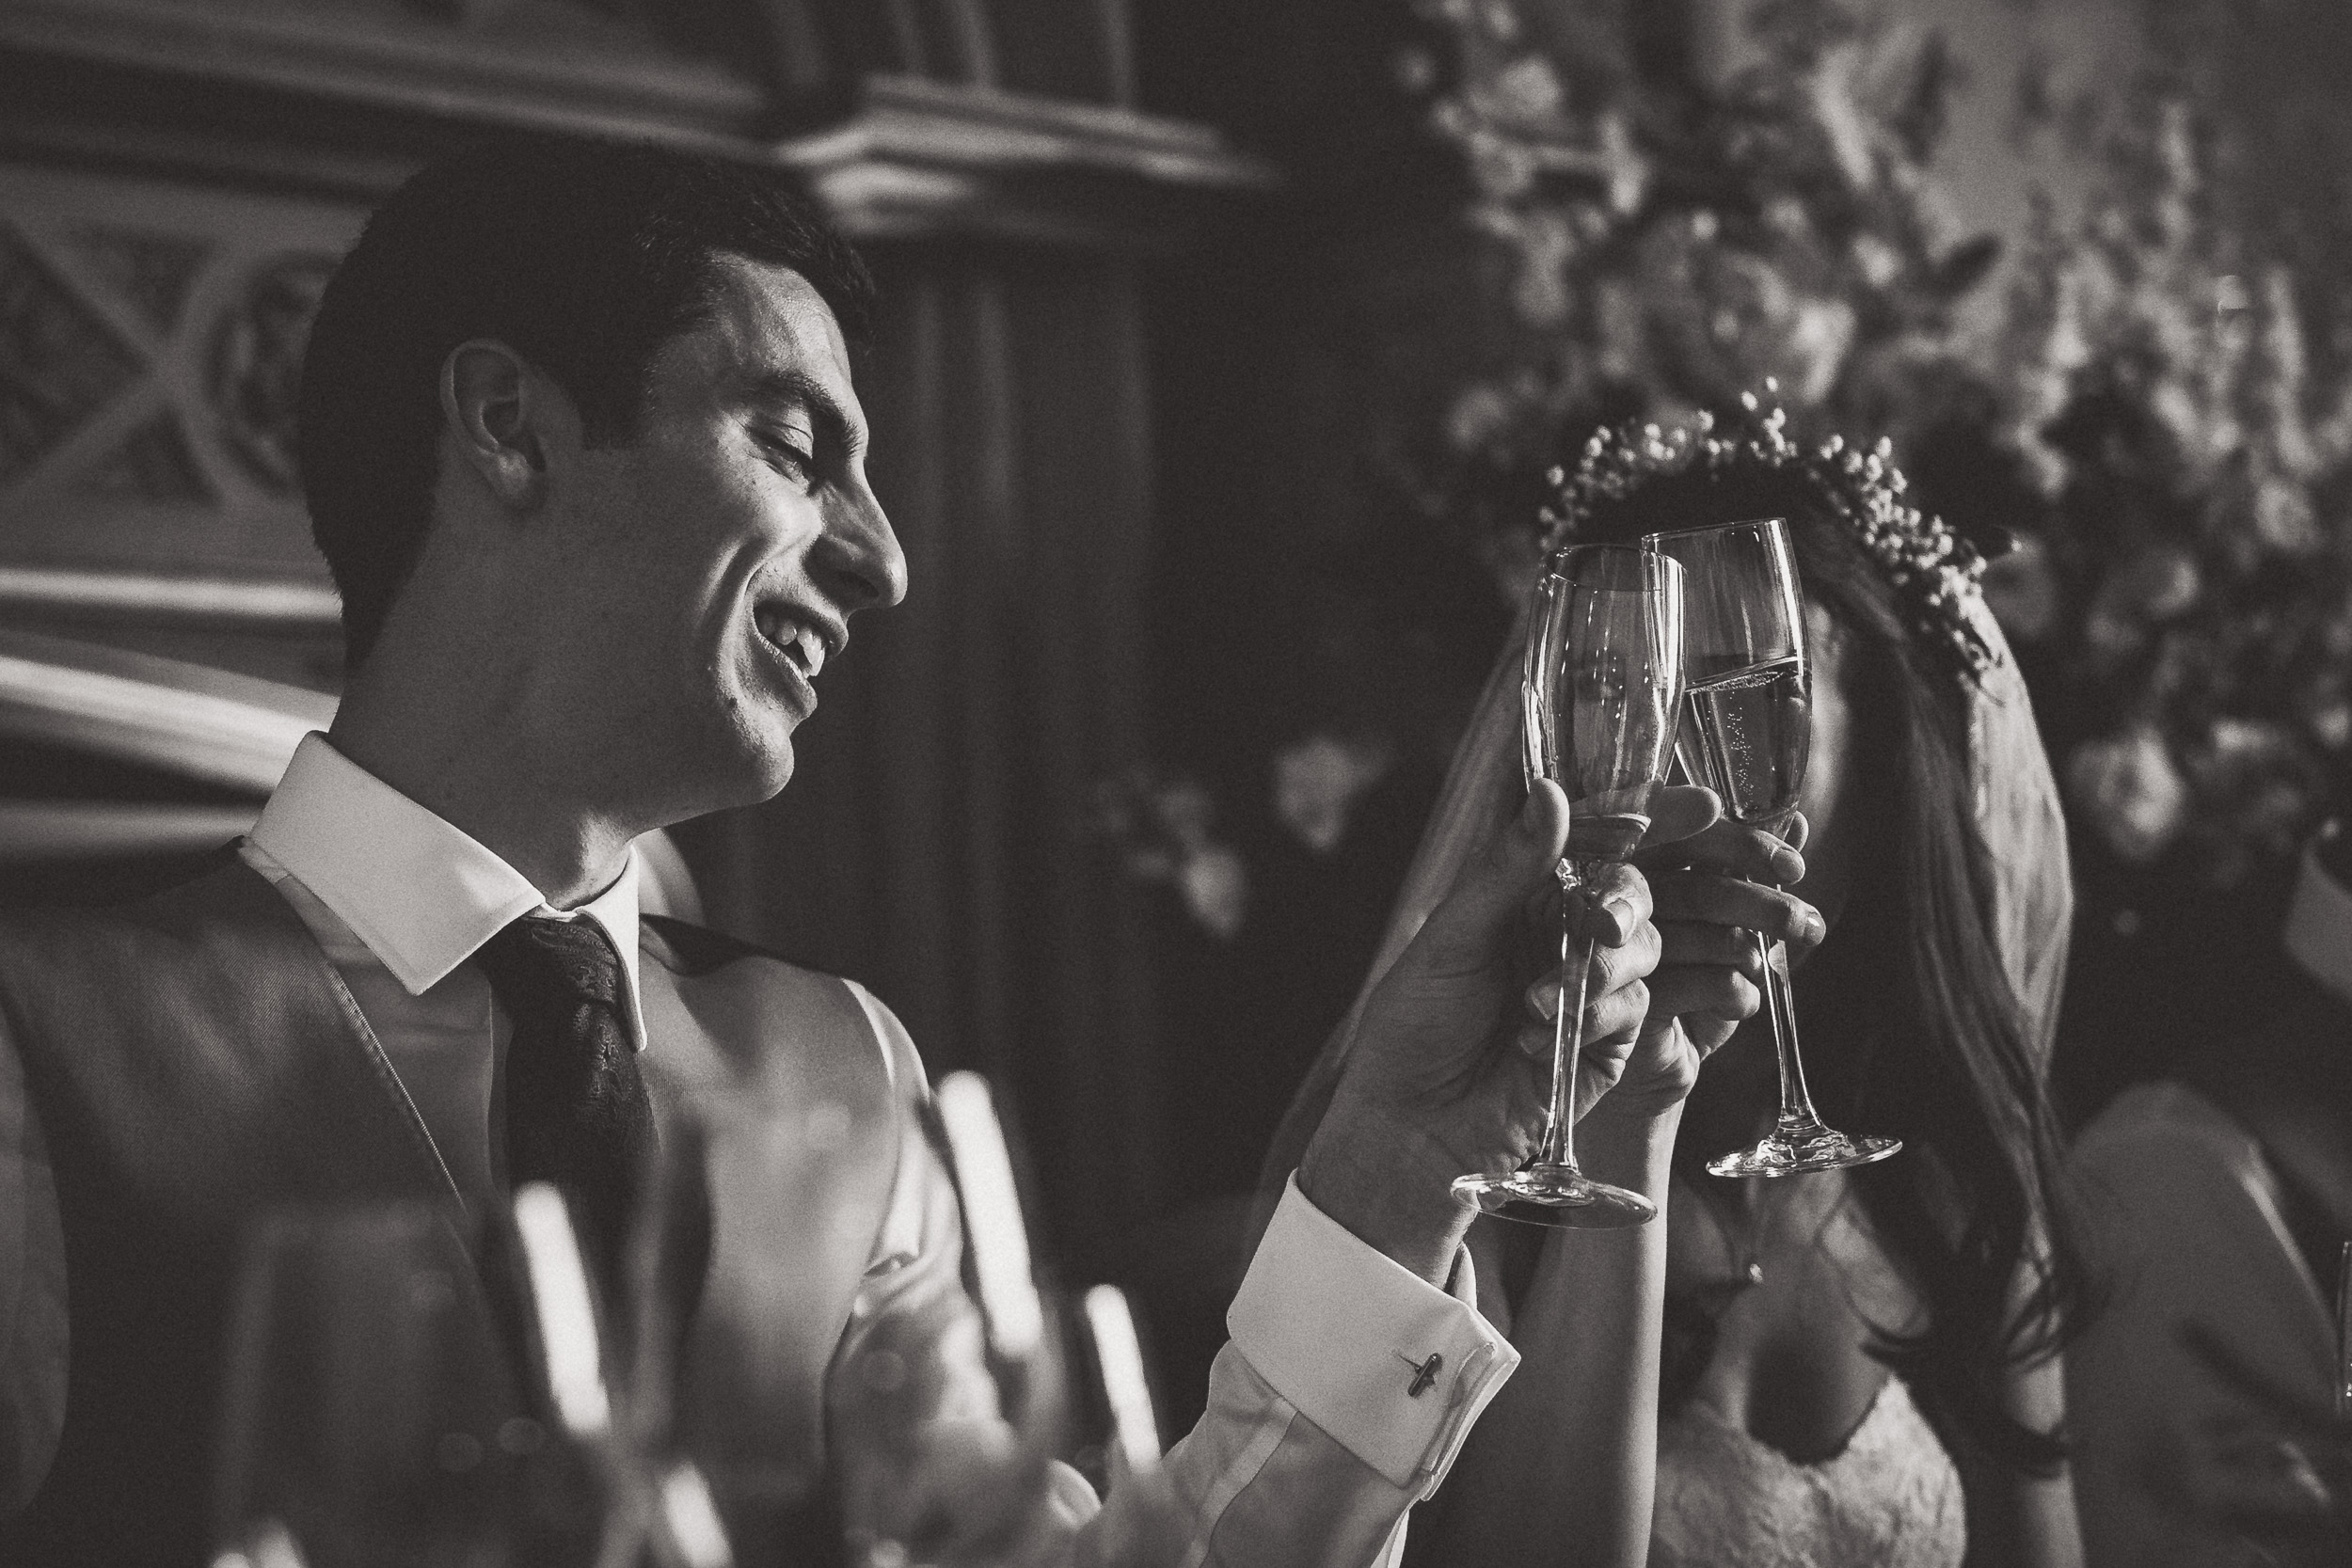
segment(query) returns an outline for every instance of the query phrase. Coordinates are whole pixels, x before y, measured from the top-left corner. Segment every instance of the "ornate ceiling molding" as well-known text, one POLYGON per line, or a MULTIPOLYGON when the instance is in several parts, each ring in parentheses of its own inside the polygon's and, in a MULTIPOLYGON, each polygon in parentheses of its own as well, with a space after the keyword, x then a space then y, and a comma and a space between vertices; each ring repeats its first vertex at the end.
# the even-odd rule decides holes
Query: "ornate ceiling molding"
POLYGON ((646 48, 625 53, 608 41, 567 40, 552 35, 506 35, 385 11, 229 0, 12 0, 0 10, 0 45, 29 53, 453 119, 564 133, 680 140, 747 137, 770 111, 766 96, 755 83, 724 69, 646 48))
POLYGON ((908 76, 869 76, 861 83, 854 110, 845 120, 822 130, 761 145, 755 156, 802 172, 849 231, 861 238, 916 237, 941 231, 991 233, 1005 238, 1162 248, 1178 244, 1190 226, 1231 198, 1271 190, 1279 182, 1270 166, 1234 152, 1211 129, 1115 107, 1057 102, 908 76))
POLYGON ((254 0, 12 0, 0 9, 0 151, 297 185, 359 198, 380 196, 437 146, 469 134, 502 129, 651 141, 802 172, 851 234, 866 239, 969 235, 1126 249, 1165 249, 1226 201, 1277 183, 1270 166, 1230 149, 1215 130, 1115 106, 1057 101, 906 74, 864 74, 787 107, 749 78, 714 63, 604 36, 494 34, 382 8, 302 7, 254 0), (787 110, 829 103, 823 123, 775 131, 787 110))

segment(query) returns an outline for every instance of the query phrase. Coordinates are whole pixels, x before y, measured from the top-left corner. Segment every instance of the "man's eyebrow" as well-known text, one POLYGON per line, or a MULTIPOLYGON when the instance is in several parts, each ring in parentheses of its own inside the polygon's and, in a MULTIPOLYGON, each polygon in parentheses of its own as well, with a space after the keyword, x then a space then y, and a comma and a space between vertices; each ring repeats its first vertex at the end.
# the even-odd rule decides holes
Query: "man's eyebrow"
POLYGON ((771 405, 796 405, 805 409, 820 428, 817 433, 820 440, 854 449, 863 445, 865 428, 829 389, 803 372, 793 371, 771 371, 755 379, 749 395, 753 401, 771 405))

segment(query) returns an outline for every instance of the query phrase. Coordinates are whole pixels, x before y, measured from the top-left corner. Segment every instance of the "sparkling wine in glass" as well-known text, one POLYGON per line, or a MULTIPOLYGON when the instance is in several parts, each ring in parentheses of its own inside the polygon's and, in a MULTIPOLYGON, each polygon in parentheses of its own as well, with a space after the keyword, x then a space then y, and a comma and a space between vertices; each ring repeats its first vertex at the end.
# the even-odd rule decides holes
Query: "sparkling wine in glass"
MULTIPOLYGON (((1677 744, 1677 758, 1688 778, 1715 791, 1731 819, 1783 835, 1798 805, 1810 751, 1811 683, 1801 588, 1784 521, 1765 519, 1647 535, 1643 547, 1685 568, 1686 708, 1677 744)), ((1778 1062, 1781 1102, 1773 1130, 1753 1147, 1711 1160, 1707 1169, 1723 1177, 1778 1176, 1869 1164, 1898 1152, 1900 1141, 1883 1136, 1851 1136, 1829 1128, 1818 1117, 1806 1086, 1789 994, 1786 946, 1756 933, 1778 1062)))
MULTIPOLYGON (((1681 568, 1668 557, 1625 546, 1582 546, 1557 551, 1537 584, 1531 608, 1523 691, 1528 774, 1555 779, 1570 800, 1570 830, 1559 877, 1571 894, 1631 854, 1650 826, 1650 796, 1668 770, 1682 689, 1681 568)), ((1592 965, 1593 942, 1573 940, 1572 904, 1564 898, 1560 950, 1562 996, 1556 1011, 1547 1119, 1538 1148, 1529 1163, 1509 1175, 1460 1177, 1454 1188, 1501 1217, 1555 1227, 1607 1228, 1643 1224, 1655 1217, 1656 1205, 1636 1193, 1586 1178, 1576 1164, 1570 1131, 1592 965)))

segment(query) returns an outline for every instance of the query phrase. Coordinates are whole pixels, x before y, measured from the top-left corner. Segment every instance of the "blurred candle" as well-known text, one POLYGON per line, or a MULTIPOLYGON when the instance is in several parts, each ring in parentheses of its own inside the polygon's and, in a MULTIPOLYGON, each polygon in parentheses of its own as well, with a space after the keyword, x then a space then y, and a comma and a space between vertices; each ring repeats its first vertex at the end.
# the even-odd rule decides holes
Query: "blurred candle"
POLYGON ((1009 1152, 988 1084, 975 1072, 955 1072, 945 1077, 937 1086, 937 1103, 962 1202, 969 1246, 992 1351, 1003 1360, 1025 1364, 1038 1353, 1043 1338, 1043 1309, 1031 1271, 1029 1247, 1009 1152))
POLYGON ((1143 1476, 1158 1468, 1161 1459, 1160 1439, 1142 1354, 1128 1302, 1118 1286, 1097 1284, 1084 1294, 1083 1308, 1111 1417, 1114 1436, 1130 1473, 1143 1476))
POLYGON ((611 1408, 603 1373, 596 1317, 586 1271, 565 1202, 554 1186, 537 1181, 521 1186, 514 1197, 514 1212, 545 1356, 545 1370, 556 1412, 571 1435, 583 1441, 604 1437, 611 1425, 611 1408))

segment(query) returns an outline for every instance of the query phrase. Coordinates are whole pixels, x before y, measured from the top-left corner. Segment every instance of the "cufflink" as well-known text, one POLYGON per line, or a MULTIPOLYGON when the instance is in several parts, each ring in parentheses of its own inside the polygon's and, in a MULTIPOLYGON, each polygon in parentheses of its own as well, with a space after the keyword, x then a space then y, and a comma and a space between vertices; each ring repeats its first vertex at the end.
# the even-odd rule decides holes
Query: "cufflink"
POLYGON ((1409 1398, 1418 1398, 1433 1386, 1443 1365, 1442 1354, 1433 1352, 1423 1360, 1417 1361, 1406 1353, 1397 1352, 1398 1358, 1414 1370, 1414 1375, 1408 1386, 1407 1392, 1409 1398))

